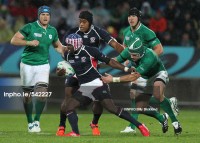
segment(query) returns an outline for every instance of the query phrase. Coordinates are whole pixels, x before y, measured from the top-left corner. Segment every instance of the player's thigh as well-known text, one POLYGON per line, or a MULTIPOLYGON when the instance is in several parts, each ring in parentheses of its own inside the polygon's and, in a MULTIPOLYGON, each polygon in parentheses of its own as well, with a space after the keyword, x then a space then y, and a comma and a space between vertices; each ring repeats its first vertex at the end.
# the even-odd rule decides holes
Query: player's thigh
POLYGON ((166 71, 162 71, 158 73, 155 78, 153 84, 153 94, 156 98, 161 100, 162 101, 164 97, 164 93, 165 91, 166 85, 169 81, 168 75, 166 71))
POLYGON ((103 107, 100 101, 93 101, 92 110, 94 114, 101 114, 103 111, 103 107))
POLYGON ((21 62, 20 65, 20 73, 21 81, 21 85, 26 87, 29 86, 33 86, 36 84, 32 81, 34 81, 34 71, 33 73, 34 69, 34 66, 28 65, 21 62))
POLYGON ((73 94, 71 98, 72 98, 79 102, 79 106, 88 106, 93 100, 93 99, 87 96, 83 95, 83 93, 82 92, 78 90, 75 94, 73 94))
POLYGON ((35 74, 34 77, 34 81, 32 81, 36 84, 39 82, 43 83, 47 83, 48 85, 49 81, 50 67, 50 65, 48 64, 43 64, 45 65, 41 65, 35 66, 35 71, 34 69, 35 74))

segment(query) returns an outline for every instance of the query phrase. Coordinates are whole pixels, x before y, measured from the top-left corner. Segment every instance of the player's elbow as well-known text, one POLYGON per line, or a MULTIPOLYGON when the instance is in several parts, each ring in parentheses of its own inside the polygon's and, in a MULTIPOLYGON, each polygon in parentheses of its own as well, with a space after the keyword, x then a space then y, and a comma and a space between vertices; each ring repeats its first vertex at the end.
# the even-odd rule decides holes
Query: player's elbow
POLYGON ((10 41, 10 44, 14 45, 15 41, 14 43, 14 39, 13 37, 10 41))

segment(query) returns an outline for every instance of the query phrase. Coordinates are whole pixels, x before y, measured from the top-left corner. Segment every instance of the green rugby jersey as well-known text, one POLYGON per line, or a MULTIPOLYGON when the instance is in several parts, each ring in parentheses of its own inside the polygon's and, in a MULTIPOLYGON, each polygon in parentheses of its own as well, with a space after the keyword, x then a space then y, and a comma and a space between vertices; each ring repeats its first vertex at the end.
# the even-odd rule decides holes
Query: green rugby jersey
POLYGON ((155 33, 150 29, 141 23, 140 23, 139 27, 133 32, 131 31, 131 27, 129 26, 123 31, 124 39, 123 44, 127 47, 129 47, 132 43, 132 37, 136 36, 140 38, 140 39, 143 43, 145 47, 147 47, 151 49, 158 44, 160 44, 160 40, 157 38, 155 33))
POLYGON ((137 72, 140 73, 142 78, 147 79, 148 79, 155 75, 159 72, 162 71, 166 71, 166 70, 164 66, 158 56, 154 53, 152 49, 147 48, 145 49, 145 53, 143 57, 137 61, 135 63, 132 59, 130 54, 128 50, 128 48, 125 48, 116 59, 117 59, 117 61, 121 63, 127 60, 129 60, 131 63, 133 67, 135 67, 137 72))
POLYGON ((29 46, 25 46, 25 48, 22 55, 22 62, 29 65, 38 65, 47 64, 49 61, 49 51, 50 45, 58 40, 58 35, 57 30, 53 27, 49 25, 48 26, 45 30, 41 25, 40 25, 38 21, 35 21, 35 22, 27 24, 20 29, 19 32, 24 36, 27 41, 37 40, 39 41, 39 45, 35 47, 29 46))

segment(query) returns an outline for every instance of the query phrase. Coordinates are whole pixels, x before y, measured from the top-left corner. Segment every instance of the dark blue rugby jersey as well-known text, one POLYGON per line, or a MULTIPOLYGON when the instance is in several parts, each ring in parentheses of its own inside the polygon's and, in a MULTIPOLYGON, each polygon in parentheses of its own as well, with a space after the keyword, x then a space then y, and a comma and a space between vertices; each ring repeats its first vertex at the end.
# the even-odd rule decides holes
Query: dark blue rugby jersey
POLYGON ((67 53, 65 55, 65 60, 69 62, 73 68, 75 72, 80 84, 86 83, 92 81, 97 78, 100 78, 101 76, 101 75, 97 69, 97 65, 98 61, 104 62, 107 64, 109 63, 110 59, 100 52, 98 48, 94 47, 84 46, 82 46, 80 50, 76 53, 75 54, 67 53))
POLYGON ((85 33, 80 31, 79 28, 79 27, 74 28, 68 31, 65 35, 62 43, 64 44, 62 45, 66 45, 66 44, 65 40, 68 35, 73 33, 77 33, 78 34, 82 37, 83 41, 83 45, 85 45, 93 47, 99 47, 101 43, 101 42, 105 42, 109 44, 109 43, 113 38, 108 32, 103 29, 100 28, 92 25, 89 31, 90 32, 85 33))

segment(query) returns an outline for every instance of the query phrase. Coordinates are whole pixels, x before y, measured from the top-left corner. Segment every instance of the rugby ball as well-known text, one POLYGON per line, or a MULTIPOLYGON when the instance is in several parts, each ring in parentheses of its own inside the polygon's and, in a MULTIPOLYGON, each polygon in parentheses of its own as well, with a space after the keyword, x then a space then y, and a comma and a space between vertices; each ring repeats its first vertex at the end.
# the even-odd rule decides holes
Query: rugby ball
POLYGON ((58 61, 57 68, 60 69, 65 69, 66 73, 65 72, 65 76, 70 76, 75 74, 74 70, 70 64, 71 63, 69 63, 66 61, 60 61, 59 63, 58 61))

